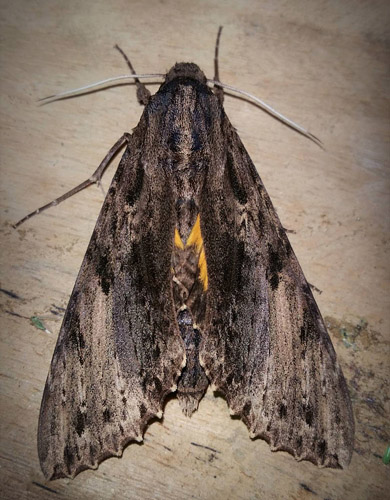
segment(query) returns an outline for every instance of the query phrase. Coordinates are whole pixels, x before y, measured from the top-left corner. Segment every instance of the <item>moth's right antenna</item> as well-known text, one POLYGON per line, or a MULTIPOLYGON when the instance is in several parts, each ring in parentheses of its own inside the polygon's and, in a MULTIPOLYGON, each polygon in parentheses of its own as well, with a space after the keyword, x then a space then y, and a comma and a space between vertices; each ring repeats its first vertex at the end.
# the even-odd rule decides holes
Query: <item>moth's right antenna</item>
MULTIPOLYGON (((138 102, 142 105, 146 105, 148 102, 150 98, 151 94, 150 92, 143 83, 141 83, 139 79, 135 76, 134 78, 137 88, 137 98, 138 102)), ((115 48, 121 53, 130 69, 132 75, 137 75, 136 74, 136 72, 129 59, 122 49, 116 44, 114 47, 115 48)))
MULTIPOLYGON (((214 60, 214 79, 212 79, 216 82, 220 82, 219 75, 219 60, 218 62, 219 54, 219 47, 221 34, 223 27, 224 26, 219 26, 216 42, 214 60)), ((219 100, 221 104, 223 104, 224 96, 224 92, 222 88, 216 85, 214 87, 215 89, 215 93, 219 100)))

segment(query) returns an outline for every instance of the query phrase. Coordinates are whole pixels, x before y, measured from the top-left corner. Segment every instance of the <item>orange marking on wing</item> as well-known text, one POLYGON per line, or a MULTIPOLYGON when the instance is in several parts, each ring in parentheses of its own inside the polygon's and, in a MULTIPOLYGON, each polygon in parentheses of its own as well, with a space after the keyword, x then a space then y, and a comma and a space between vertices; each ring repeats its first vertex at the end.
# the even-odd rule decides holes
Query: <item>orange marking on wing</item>
POLYGON ((175 246, 182 250, 184 250, 184 245, 182 241, 179 233, 177 228, 175 228, 174 241, 175 246))
POLYGON ((198 264, 199 270, 199 276, 203 286, 205 292, 208 287, 208 279, 206 258, 203 239, 201 232, 200 223, 200 217, 198 213, 196 221, 186 242, 185 246, 184 246, 177 228, 175 228, 174 240, 175 246, 182 250, 186 247, 195 246, 197 252, 199 256, 198 264))

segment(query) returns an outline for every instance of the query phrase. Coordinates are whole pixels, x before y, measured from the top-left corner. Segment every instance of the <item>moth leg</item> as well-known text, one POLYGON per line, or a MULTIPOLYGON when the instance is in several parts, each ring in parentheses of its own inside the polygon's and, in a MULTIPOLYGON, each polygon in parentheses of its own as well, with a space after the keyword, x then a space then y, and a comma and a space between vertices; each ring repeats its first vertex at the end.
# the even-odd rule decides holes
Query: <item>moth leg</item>
POLYGON ((30 213, 13 225, 14 229, 35 215, 39 214, 45 210, 60 203, 73 195, 95 183, 99 184, 102 176, 109 163, 118 152, 129 140, 130 136, 128 133, 124 133, 120 139, 114 144, 91 177, 69 191, 58 198, 30 213))
POLYGON ((322 290, 317 287, 314 285, 308 282, 309 287, 314 291, 315 291, 319 294, 322 294, 322 290))
MULTIPOLYGON (((218 62, 219 54, 219 46, 221 34, 223 28, 221 25, 218 30, 218 32, 216 42, 214 60, 214 81, 220 82, 219 75, 219 66, 218 62)), ((223 104, 224 97, 224 93, 223 88, 216 86, 214 86, 214 91, 221 105, 223 104)))
MULTIPOLYGON (((318 294, 322 294, 322 290, 321 290, 314 285, 310 283, 308 283, 308 284, 312 290, 317 292, 318 294)), ((289 229, 285 227, 283 227, 283 228, 286 233, 292 234, 296 234, 296 231, 292 229, 289 229)))
MULTIPOLYGON (((135 77, 134 79, 137 87, 137 99, 140 104, 145 106, 149 102, 151 94, 150 92, 143 83, 141 83, 139 79, 135 77)), ((135 70, 127 56, 121 48, 116 44, 114 47, 115 48, 121 53, 127 63, 132 74, 134 75, 136 74, 135 70)))

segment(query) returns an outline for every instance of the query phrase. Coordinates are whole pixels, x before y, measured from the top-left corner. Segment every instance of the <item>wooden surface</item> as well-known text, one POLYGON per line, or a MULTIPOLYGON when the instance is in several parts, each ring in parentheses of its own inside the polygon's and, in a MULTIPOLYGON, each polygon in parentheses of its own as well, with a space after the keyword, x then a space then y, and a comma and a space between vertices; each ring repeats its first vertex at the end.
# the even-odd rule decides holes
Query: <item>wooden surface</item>
MULTIPOLYGON (((222 1, 47 1, 1 2, 1 243, 1 469, 2 499, 39 499, 57 497, 73 499, 292 499, 388 499, 390 470, 381 459, 390 440, 389 417, 389 153, 388 6, 386 1, 222 1), (308 279, 324 292, 316 297, 325 318, 352 394, 356 421, 356 444, 351 466, 346 470, 322 470, 307 462, 297 463, 288 453, 273 453, 263 440, 251 441, 243 422, 230 418, 225 401, 208 392, 191 420, 184 417, 175 398, 167 402, 163 423, 153 423, 146 432, 144 445, 128 445, 121 459, 112 458, 102 463, 97 471, 86 471, 74 479, 46 483, 38 465, 36 435, 40 399, 61 320, 54 306, 65 308, 104 196, 95 186, 14 230, 10 224, 89 177, 116 139, 136 125, 142 110, 136 101, 134 86, 122 86, 45 106, 37 106, 36 98, 127 72, 122 58, 112 47, 116 42, 126 51, 138 72, 165 72, 177 61, 194 61, 212 78, 214 41, 219 23, 224 25, 220 54, 221 80, 257 95, 323 139, 325 151, 243 100, 227 97, 224 106, 259 171, 284 225, 296 232, 289 237, 308 279), (51 332, 39 331, 28 318, 39 316, 51 332)), ((116 166, 116 160, 102 182, 106 191, 116 166)))

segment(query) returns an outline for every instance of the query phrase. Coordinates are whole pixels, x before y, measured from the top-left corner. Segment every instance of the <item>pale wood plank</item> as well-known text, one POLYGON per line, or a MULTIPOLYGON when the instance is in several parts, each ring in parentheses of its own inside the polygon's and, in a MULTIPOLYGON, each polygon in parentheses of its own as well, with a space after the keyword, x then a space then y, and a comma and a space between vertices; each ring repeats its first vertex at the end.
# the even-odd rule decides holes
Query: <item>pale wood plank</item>
MULTIPOLYGON (((2 219, 1 287, 18 295, 19 299, 1 293, 1 489, 3 498, 37 499, 55 496, 38 484, 54 489, 64 498, 91 499, 127 498, 132 499, 236 499, 311 498, 316 493, 318 498, 345 499, 385 498, 389 487, 389 471, 380 458, 390 440, 388 370, 389 355, 388 244, 389 225, 388 138, 388 36, 386 30, 387 2, 276 1, 218 2, 214 1, 84 2, 23 1, 2 3, 1 93, 2 219), (324 291, 317 301, 331 325, 337 351, 353 394, 357 428, 356 452, 347 471, 322 470, 282 453, 272 453, 264 441, 250 441, 244 424, 229 417, 225 402, 209 393, 192 419, 184 418, 175 399, 167 403, 163 424, 154 423, 146 433, 144 445, 129 445, 121 459, 106 460, 97 471, 84 472, 73 481, 44 482, 36 454, 36 428, 41 394, 61 320, 50 314, 51 304, 65 307, 102 202, 102 193, 94 187, 13 231, 11 223, 90 176, 119 135, 135 126, 141 113, 133 87, 121 87, 41 107, 34 102, 37 98, 127 71, 124 63, 112 47, 117 42, 129 55, 137 71, 165 71, 177 60, 195 61, 212 78, 214 41, 219 23, 225 26, 220 49, 222 80, 258 95, 321 138, 327 150, 323 151, 242 100, 225 98, 225 108, 258 168, 285 226, 298 232, 290 238, 309 280, 324 291), (340 327, 358 324, 362 317, 369 322, 348 350, 341 341, 340 327), (52 318, 44 321, 53 334, 34 329, 27 318, 35 314, 52 318)), ((107 190, 114 166, 103 181, 107 190)))

